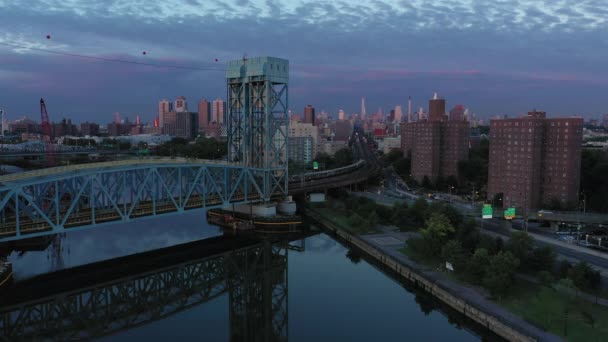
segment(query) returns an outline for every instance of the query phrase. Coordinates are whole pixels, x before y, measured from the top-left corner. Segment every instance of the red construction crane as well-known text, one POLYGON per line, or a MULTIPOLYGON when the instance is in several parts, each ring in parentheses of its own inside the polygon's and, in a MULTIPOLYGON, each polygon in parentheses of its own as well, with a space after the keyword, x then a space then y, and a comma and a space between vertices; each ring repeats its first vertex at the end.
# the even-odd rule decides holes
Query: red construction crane
POLYGON ((52 140, 52 129, 44 100, 41 97, 40 101, 41 119, 41 124, 42 134, 48 138, 42 137, 45 141, 46 158, 47 166, 51 167, 55 165, 55 157, 53 152, 53 146, 51 142, 52 140))

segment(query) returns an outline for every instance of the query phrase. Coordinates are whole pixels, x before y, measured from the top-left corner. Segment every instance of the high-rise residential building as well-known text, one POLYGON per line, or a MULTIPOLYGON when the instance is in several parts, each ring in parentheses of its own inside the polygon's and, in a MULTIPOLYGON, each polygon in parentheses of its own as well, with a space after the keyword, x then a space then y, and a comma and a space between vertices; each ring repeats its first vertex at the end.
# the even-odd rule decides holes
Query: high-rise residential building
POLYGON ((564 206, 574 206, 578 205, 582 144, 583 118, 546 118, 545 112, 531 111, 524 118, 496 119, 490 121, 490 148, 488 178, 488 198, 492 200, 496 197, 502 201, 503 207, 515 207, 523 211, 524 216, 532 209, 539 209, 548 204, 559 203, 564 206))
POLYGON ((309 164, 317 153, 317 145, 319 141, 319 133, 318 128, 311 123, 292 121, 290 121, 288 135, 289 136, 288 143, 288 154, 290 159, 302 164, 309 164))
POLYGON ((23 117, 9 123, 9 132, 16 134, 22 134, 39 133, 41 132, 41 128, 40 124, 32 120, 27 117, 23 117))
POLYGON ((173 111, 173 103, 172 103, 165 99, 164 99, 160 101, 159 100, 158 115, 159 121, 159 125, 162 129, 163 126, 164 120, 164 114, 173 111))
POLYGON ((338 115, 338 120, 342 121, 346 119, 345 116, 345 114, 344 110, 339 110, 338 115))
POLYGON ((83 122, 85 123, 81 123, 81 134, 84 136, 95 136, 99 135, 99 126, 97 123, 83 122))
POLYGON ((198 108, 198 115, 199 131, 204 132, 207 127, 208 127, 209 123, 211 120, 211 108, 210 103, 205 99, 201 99, 203 100, 199 101, 198 108))
POLYGON ((445 99, 440 99, 436 92, 433 97, 429 102, 429 121, 444 121, 446 103, 445 99))
POLYGON ((63 118, 60 122, 52 124, 53 135, 55 138, 65 136, 73 136, 78 134, 77 128, 76 125, 72 124, 71 119, 67 119, 63 118))
POLYGON ((605 114, 602 121, 602 124, 604 128, 608 129, 608 114, 605 114))
POLYGON ((344 120, 339 120, 341 121, 336 121, 334 124, 333 131, 334 137, 333 135, 333 140, 340 141, 347 141, 350 136, 352 133, 353 127, 350 121, 344 120))
POLYGON ((438 101, 436 94, 429 102, 429 119, 420 119, 416 122, 401 124, 401 147, 404 154, 411 156, 411 173, 413 178, 421 183, 426 176, 433 183, 440 177, 446 178, 452 176, 458 178, 458 162, 468 159, 468 149, 469 123, 463 120, 448 120, 442 111, 441 107, 445 108, 445 100, 438 101))
POLYGON ((311 105, 307 105, 304 109, 304 123, 311 123, 309 124, 315 125, 315 108, 311 105))
POLYGON ((465 110, 464 106, 459 104, 452 109, 449 114, 449 120, 452 121, 461 121, 465 120, 465 110))
POLYGON ((185 97, 183 96, 178 96, 175 101, 174 110, 176 112, 187 112, 188 110, 187 101, 185 97))
POLYGON ((226 122, 225 121, 225 104, 224 100, 223 100, 219 98, 215 100, 214 100, 212 104, 212 121, 214 121, 221 124, 226 122))
POLYGON ((401 123, 403 114, 402 111, 402 107, 399 105, 397 105, 394 110, 394 118, 393 122, 397 123, 401 123))
POLYGON ((177 112, 173 111, 171 112, 165 113, 164 118, 165 122, 164 123, 163 133, 171 136, 184 138, 187 139, 192 139, 198 135, 198 113, 194 112, 177 112))
POLYGON ((364 120, 366 119, 366 114, 365 99, 366 98, 362 97, 361 102, 361 119, 364 120))

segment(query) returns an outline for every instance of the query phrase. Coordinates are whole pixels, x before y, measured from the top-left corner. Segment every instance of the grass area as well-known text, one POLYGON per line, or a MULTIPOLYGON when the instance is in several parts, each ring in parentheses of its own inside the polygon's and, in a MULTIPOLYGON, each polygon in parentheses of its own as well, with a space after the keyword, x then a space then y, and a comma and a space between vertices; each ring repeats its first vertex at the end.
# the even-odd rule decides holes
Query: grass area
POLYGON ((588 301, 562 293, 552 288, 531 283, 522 280, 518 280, 510 295, 496 302, 510 311, 531 322, 539 327, 564 338, 569 341, 606 341, 608 337, 608 307, 597 305, 588 301), (568 308, 567 321, 565 312, 568 308))
POLYGON ((318 208, 313 209, 317 212, 325 219, 353 234, 369 234, 379 232, 376 228, 368 226, 362 225, 357 226, 350 223, 349 220, 351 214, 348 210, 342 209, 318 208))
MULTIPOLYGON (((608 307, 597 305, 585 299, 578 298, 574 295, 569 295, 552 288, 517 278, 513 287, 509 291, 509 295, 499 300, 495 300, 496 303, 540 328, 562 337, 568 341, 583 341, 587 342, 608 340, 608 307), (567 326, 565 311, 568 307, 567 326)), ((410 249, 406 245, 398 251, 407 256, 412 260, 429 267, 437 264, 437 260, 422 257, 410 249)), ((468 284, 455 274, 443 272, 451 280, 464 284, 468 284)))

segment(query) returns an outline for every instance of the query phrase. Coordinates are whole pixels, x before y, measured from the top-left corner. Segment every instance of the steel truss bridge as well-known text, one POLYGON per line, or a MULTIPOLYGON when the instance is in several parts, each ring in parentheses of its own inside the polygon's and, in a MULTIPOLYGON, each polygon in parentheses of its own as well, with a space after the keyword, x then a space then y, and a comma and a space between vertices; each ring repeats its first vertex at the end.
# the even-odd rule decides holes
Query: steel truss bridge
POLYGON ((265 201, 285 197, 286 189, 279 183, 268 184, 266 173, 274 171, 247 167, 237 164, 203 160, 155 159, 141 159, 102 163, 86 164, 67 167, 52 168, 0 177, 0 242, 59 233, 78 227, 89 227, 113 221, 128 221, 142 217, 181 212, 194 209, 223 207, 227 205, 265 201))
POLYGON ((9 341, 44 339, 65 340, 89 339, 111 334, 162 319, 214 299, 227 293, 229 298, 230 341, 286 341, 288 321, 287 312, 287 241, 280 242, 260 241, 234 238, 218 237, 60 271, 39 276, 17 284, 14 288, 4 292, 0 304, 0 340, 9 341))

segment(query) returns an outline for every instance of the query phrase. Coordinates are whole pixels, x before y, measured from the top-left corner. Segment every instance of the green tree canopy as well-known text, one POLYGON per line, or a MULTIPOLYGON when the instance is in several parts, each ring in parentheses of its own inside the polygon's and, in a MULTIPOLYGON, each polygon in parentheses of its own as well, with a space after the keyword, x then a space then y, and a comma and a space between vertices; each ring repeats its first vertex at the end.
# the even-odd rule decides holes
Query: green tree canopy
POLYGON ((483 248, 478 248, 470 259, 467 264, 466 271, 466 276, 471 282, 479 284, 482 280, 485 274, 488 265, 490 260, 488 251, 483 248))
POLYGON ((429 256, 438 255, 441 251, 442 246, 447 242, 455 231, 447 216, 441 213, 435 212, 429 218, 426 222, 426 227, 421 230, 422 237, 427 247, 426 254, 429 256))
POLYGON ((492 295, 500 297, 506 293, 513 283, 515 272, 519 266, 520 262, 510 251, 502 251, 491 257, 484 276, 483 281, 484 286, 492 293, 492 295))

